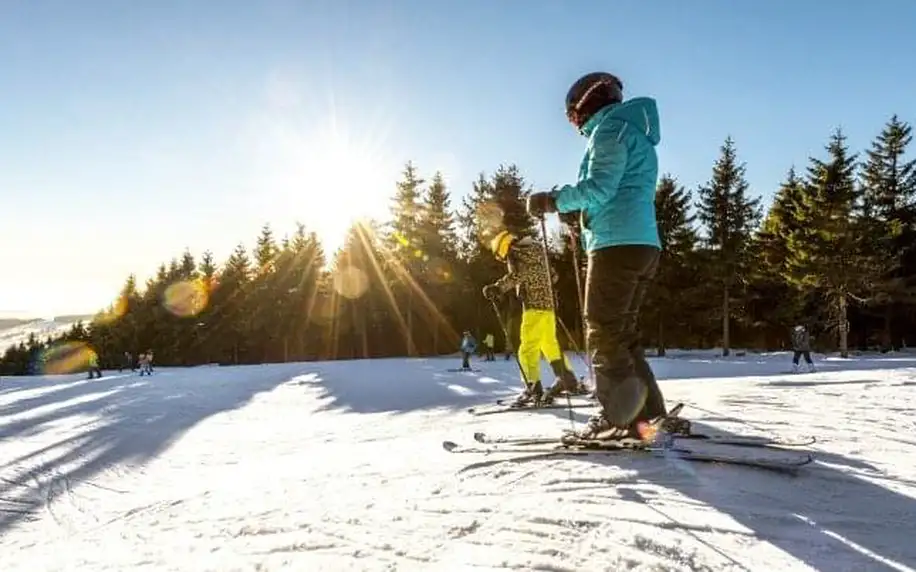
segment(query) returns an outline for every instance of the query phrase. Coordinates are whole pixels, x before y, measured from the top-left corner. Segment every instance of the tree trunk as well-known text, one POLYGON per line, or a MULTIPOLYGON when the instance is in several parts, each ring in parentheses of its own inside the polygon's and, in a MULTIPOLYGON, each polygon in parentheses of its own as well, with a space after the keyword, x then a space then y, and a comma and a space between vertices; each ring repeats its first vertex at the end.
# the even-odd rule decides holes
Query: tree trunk
POLYGON ((657 337, 657 357, 665 357, 666 353, 666 347, 664 339, 664 327, 663 318, 660 316, 658 320, 657 337))
POLYGON ((729 328, 730 324, 729 315, 730 310, 729 305, 730 294, 729 285, 726 283, 724 287, 722 305, 722 331, 723 351, 722 355, 726 357, 730 355, 730 332, 729 328))
POLYGON ((845 290, 840 289, 837 300, 838 306, 839 346, 841 358, 848 358, 848 334, 847 301, 845 290))
POLYGON ((884 317, 884 331, 882 337, 882 351, 892 351, 894 348, 894 343, 892 329, 892 321, 894 310, 894 305, 889 302, 885 308, 884 317))
POLYGON ((432 355, 439 355, 439 349, 440 329, 441 321, 438 315, 433 315, 433 330, 432 355))
POLYGON ((415 352, 413 341, 413 302, 414 296, 413 291, 408 284, 408 297, 407 320, 407 355, 414 358, 415 352))

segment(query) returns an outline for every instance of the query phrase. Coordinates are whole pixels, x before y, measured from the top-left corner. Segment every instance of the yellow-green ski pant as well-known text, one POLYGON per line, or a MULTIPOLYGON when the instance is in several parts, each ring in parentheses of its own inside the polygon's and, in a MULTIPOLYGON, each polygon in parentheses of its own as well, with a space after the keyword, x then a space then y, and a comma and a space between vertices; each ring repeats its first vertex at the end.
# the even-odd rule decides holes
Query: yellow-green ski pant
POLYGON ((568 359, 562 352, 556 336, 556 317, 553 310, 525 309, 522 314, 520 334, 520 344, 518 350, 518 356, 525 378, 528 382, 533 383, 540 380, 540 359, 542 353, 549 363, 563 359, 567 369, 573 371, 568 359))

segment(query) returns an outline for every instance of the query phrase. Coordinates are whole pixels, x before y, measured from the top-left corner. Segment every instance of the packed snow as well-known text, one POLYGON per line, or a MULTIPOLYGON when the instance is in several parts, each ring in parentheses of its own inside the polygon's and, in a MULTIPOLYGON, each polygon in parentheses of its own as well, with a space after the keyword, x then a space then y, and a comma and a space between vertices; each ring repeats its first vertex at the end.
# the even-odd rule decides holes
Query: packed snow
MULTIPOLYGON (((458 358, 373 360, 229 367, 157 368, 150 378, 115 371, 91 382, 81 375, 2 379, 0 388, 0 567, 3 571, 246 570, 630 570, 804 570, 853 571, 912 570, 916 563, 916 397, 916 356, 861 356, 848 359, 817 357, 818 373, 791 375, 789 354, 719 358, 710 353, 681 352, 651 360, 669 402, 685 401, 684 415, 701 431, 746 435, 817 436, 816 461, 794 477, 741 467, 699 464, 641 454, 579 457, 549 457, 519 454, 450 454, 441 448, 444 439, 471 444, 474 431, 519 435, 557 435, 570 425, 568 409, 544 410, 475 417, 466 408, 516 393, 519 384, 514 361, 474 362, 475 372, 454 372, 458 358)), ((571 410, 577 426, 592 412, 588 408, 571 410)), ((570 355, 580 374, 587 369, 580 358, 570 355)))

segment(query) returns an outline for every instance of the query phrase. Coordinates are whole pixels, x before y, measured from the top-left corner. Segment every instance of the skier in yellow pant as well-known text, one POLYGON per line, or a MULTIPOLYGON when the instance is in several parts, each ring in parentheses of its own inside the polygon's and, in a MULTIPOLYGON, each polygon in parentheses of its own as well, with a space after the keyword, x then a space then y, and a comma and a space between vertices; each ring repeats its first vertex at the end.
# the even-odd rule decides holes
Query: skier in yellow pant
POLYGON ((519 239, 507 231, 500 231, 489 244, 496 259, 507 262, 508 273, 493 284, 484 287, 483 294, 488 300, 495 300, 514 287, 523 307, 518 356, 526 387, 516 403, 523 404, 531 402, 549 403, 561 392, 579 393, 583 391, 568 360, 561 350, 556 334, 556 318, 551 283, 556 282, 556 275, 547 265, 541 252, 529 236, 519 239), (545 393, 540 378, 540 357, 543 352, 557 378, 557 382, 545 393))

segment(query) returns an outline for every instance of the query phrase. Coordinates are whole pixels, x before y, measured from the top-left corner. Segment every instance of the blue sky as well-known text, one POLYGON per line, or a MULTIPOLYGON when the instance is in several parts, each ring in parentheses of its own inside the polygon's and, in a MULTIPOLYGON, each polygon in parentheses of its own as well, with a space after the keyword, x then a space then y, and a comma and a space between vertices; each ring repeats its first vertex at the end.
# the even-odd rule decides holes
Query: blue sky
POLYGON ((623 78, 627 96, 649 95, 658 99, 662 122, 661 167, 691 188, 706 180, 724 137, 734 136, 754 192, 769 198, 790 166, 820 152, 832 129, 842 126, 855 149, 863 149, 893 112, 916 123, 913 40, 916 5, 912 0, 837 1, 793 0, 613 1, 506 0, 218 1, 8 0, 0 9, 0 315, 36 316, 93 311, 110 303, 129 272, 145 278, 163 261, 189 247, 196 254, 210 248, 221 261, 239 240, 250 244, 264 221, 283 234, 299 219, 322 234, 333 250, 351 217, 384 213, 403 163, 412 159, 426 177, 441 168, 458 200, 480 171, 492 172, 500 163, 516 162, 535 188, 572 181, 584 143, 564 119, 562 103, 568 85, 583 73, 603 68, 623 78))

